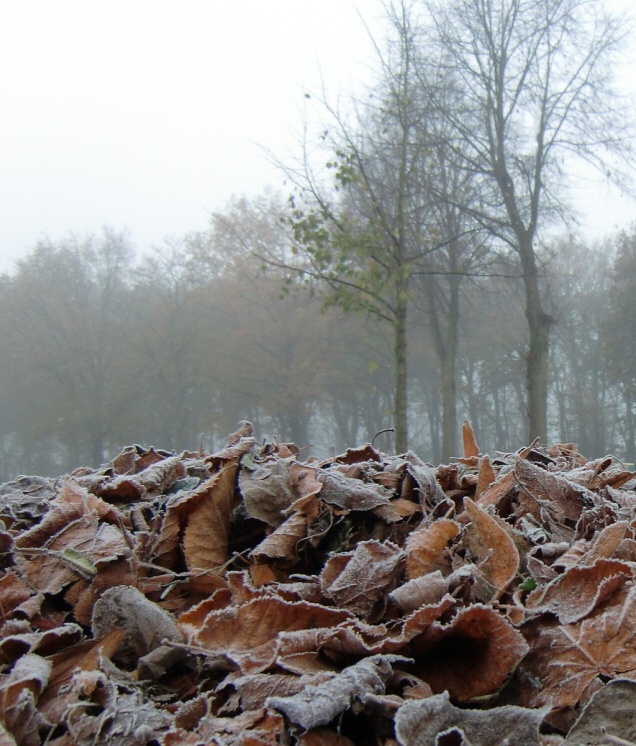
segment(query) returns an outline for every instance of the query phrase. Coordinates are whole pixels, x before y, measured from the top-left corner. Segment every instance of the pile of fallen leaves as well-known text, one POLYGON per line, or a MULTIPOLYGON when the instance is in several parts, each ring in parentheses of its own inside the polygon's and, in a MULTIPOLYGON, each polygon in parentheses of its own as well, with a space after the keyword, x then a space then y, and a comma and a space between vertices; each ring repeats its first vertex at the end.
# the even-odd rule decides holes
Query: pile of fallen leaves
POLYGON ((162 745, 357 744, 492 746, 499 744, 628 744, 636 739, 636 476, 610 457, 588 462, 569 444, 542 450, 535 444, 514 454, 480 455, 469 424, 464 425, 464 457, 434 469, 412 453, 390 457, 367 445, 328 460, 302 460, 295 446, 257 443, 248 422, 219 453, 171 453, 131 446, 100 470, 80 469, 56 480, 25 476, 0 487, 2 573, 0 577, 0 745, 158 744, 162 745))

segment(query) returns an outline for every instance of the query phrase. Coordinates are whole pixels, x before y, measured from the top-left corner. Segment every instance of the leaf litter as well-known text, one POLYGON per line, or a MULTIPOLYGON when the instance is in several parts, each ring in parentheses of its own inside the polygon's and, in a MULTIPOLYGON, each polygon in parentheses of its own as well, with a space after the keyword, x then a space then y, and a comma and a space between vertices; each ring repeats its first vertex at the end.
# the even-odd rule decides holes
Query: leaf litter
POLYGON ((570 443, 542 449, 536 442, 511 454, 482 455, 468 422, 462 429, 464 455, 434 469, 412 453, 390 457, 367 444, 326 460, 303 459, 294 444, 258 443, 245 422, 219 453, 174 453, 132 445, 99 470, 81 468, 56 480, 25 476, 0 487, 0 745, 128 744, 254 746, 258 744, 370 744, 382 746, 636 743, 636 476, 610 456, 587 462, 570 443))

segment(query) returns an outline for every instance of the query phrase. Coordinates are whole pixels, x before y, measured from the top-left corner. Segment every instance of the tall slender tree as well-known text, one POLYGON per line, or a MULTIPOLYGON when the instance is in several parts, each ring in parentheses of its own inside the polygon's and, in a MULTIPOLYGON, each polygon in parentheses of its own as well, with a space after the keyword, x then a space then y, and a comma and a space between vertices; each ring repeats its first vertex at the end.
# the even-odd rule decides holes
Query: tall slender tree
POLYGON ((572 172, 571 154, 593 165, 610 178, 616 174, 616 163, 627 156, 628 117, 620 110, 612 81, 613 65, 625 31, 620 19, 606 12, 600 0, 424 0, 431 17, 430 61, 455 89, 455 95, 439 100, 440 115, 452 126, 454 139, 468 167, 483 180, 484 195, 480 209, 471 213, 518 256, 525 289, 525 314, 530 335, 525 363, 529 436, 547 438, 548 351, 553 321, 542 296, 537 245, 540 229, 563 214, 565 177, 572 172))

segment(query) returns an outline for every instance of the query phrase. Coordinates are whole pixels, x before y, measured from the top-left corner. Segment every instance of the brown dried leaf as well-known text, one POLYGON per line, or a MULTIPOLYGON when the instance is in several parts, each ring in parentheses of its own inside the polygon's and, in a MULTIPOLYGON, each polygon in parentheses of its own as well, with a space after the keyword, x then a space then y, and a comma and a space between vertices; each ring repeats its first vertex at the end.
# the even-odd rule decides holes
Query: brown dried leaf
POLYGON ((385 683, 392 673, 392 665, 397 662, 408 662, 404 658, 379 655, 367 658, 347 668, 329 681, 317 686, 309 686, 298 694, 291 697, 271 697, 266 700, 266 707, 281 711, 290 721, 306 730, 326 725, 350 707, 355 700, 363 701, 366 694, 383 694, 385 690, 385 683))
POLYGON ((543 588, 538 588, 529 595, 526 601, 527 608, 537 611, 555 613, 562 624, 571 624, 587 616, 621 587, 633 575, 630 566, 625 563, 615 560, 598 559, 593 565, 572 566, 543 588))
POLYGON ((61 652, 48 656, 47 660, 52 664, 53 668, 48 685, 42 694, 38 702, 38 707, 44 716, 50 723, 57 725, 63 721, 67 707, 75 701, 75 695, 71 690, 71 683, 77 672, 82 671, 97 671, 103 658, 109 658, 114 655, 124 635, 124 630, 116 629, 98 641, 90 640, 77 643, 61 652))
POLYGON ((390 542, 381 543, 375 540, 359 542, 355 550, 349 553, 336 555, 327 562, 320 576, 323 592, 339 606, 350 611, 363 618, 369 617, 380 602, 381 604, 398 581, 398 573, 405 554, 398 547, 390 542))
POLYGON ((626 536, 629 529, 629 523, 626 521, 619 521, 603 528, 594 539, 589 551, 584 556, 583 561, 587 564, 591 564, 598 558, 610 558, 622 544, 626 536))
POLYGON ((400 520, 400 516, 393 506, 390 499, 392 495, 391 491, 375 483, 368 483, 358 479, 346 476, 335 467, 327 470, 323 470, 319 476, 323 486, 320 495, 321 499, 328 504, 344 510, 359 511, 374 511, 388 522, 396 522, 400 520))
POLYGON ((464 420, 462 426, 462 435, 464 458, 468 458, 479 457, 480 453, 476 440, 474 432, 470 423, 468 420, 464 420))
POLYGON ((427 746, 453 743, 459 745, 469 743, 473 746, 507 746, 514 743, 524 746, 540 746, 539 729, 546 710, 533 710, 515 706, 496 707, 486 711, 458 709, 450 703, 448 691, 423 700, 407 702, 398 711, 395 718, 395 731, 401 746, 427 746))
POLYGON ((254 674, 233 679, 231 684, 237 691, 240 698, 241 706, 244 711, 263 708, 267 698, 272 696, 287 697, 295 695, 303 691, 306 687, 319 685, 333 678, 334 674, 330 672, 297 676, 289 674, 254 674))
POLYGON ((636 681, 629 679, 616 679, 607 683, 592 696, 579 718, 568 733, 564 743, 574 746, 607 746, 613 736, 615 744, 636 742, 636 723, 633 715, 636 710, 636 681))
POLYGON ((162 746, 272 746, 280 742, 280 735, 285 733, 283 717, 277 713, 266 713, 262 710, 254 710, 236 715, 230 718, 209 716, 201 718, 194 733, 187 732, 183 730, 171 730, 162 741, 162 746))
POLYGON ((47 511, 55 495, 55 483, 53 479, 35 476, 21 476, 12 481, 0 485, 0 519, 5 527, 14 531, 24 531, 32 527, 47 511))
POLYGON ((20 610, 21 605, 28 601, 32 597, 37 593, 21 579, 17 576, 13 570, 7 570, 0 577, 0 626, 6 621, 14 617, 16 612, 20 610))
POLYGON ((103 484, 98 492, 99 496, 108 501, 131 501, 139 499, 145 499, 155 494, 168 491, 186 472, 180 456, 170 456, 153 462, 135 475, 123 474, 112 479, 109 483, 103 484))
POLYGON ((607 601, 584 619, 573 624, 561 625, 555 619, 540 617, 524 624, 521 629, 530 646, 530 651, 519 667, 518 676, 522 684, 522 703, 529 706, 541 706, 549 704, 554 708, 564 708, 576 705, 587 686, 598 676, 612 678, 617 676, 628 677, 636 675, 636 650, 632 644, 636 633, 636 587, 626 584, 607 601))
POLYGON ((251 556, 258 559, 268 558, 273 559, 295 559, 299 543, 307 536, 307 518, 301 512, 293 514, 271 534, 252 550, 251 556))
POLYGON ((242 420, 240 423, 240 428, 235 432, 228 436, 227 442, 227 446, 233 445, 246 438, 251 438, 254 434, 254 428, 252 423, 247 420, 242 420))
POLYGON ((419 504, 407 499, 402 498, 398 498, 391 501, 393 507, 402 518, 406 517, 407 518, 417 513, 421 513, 422 509, 419 504))
POLYGON ((496 475, 490 461, 489 457, 486 455, 480 458, 479 465, 478 480, 475 495, 475 500, 478 501, 481 496, 486 493, 488 489, 496 480, 496 475))
POLYGON ((236 492, 236 476, 238 465, 232 464, 224 467, 195 491, 197 504, 187 516, 183 540, 183 549, 188 569, 216 570, 224 565, 228 558, 230 523, 232 511, 238 503, 236 492))
MULTIPOLYGON (((400 461, 405 464, 406 472, 408 479, 414 484, 418 499, 423 511, 427 513, 430 508, 446 501, 446 496, 437 480, 434 470, 412 453, 408 452, 400 461)), ((406 478, 402 496, 405 497, 408 491, 407 484, 406 478)), ((392 467, 397 470, 398 466, 397 464, 392 467)))
POLYGON ((140 658, 162 646, 163 641, 181 642, 183 637, 171 614, 147 598, 135 588, 128 586, 117 586, 107 590, 95 604, 92 619, 92 630, 96 639, 100 639, 115 629, 125 629, 125 634, 117 654, 118 658, 136 664, 140 658))
POLYGON ((295 673, 303 673, 329 670, 325 664, 325 659, 318 659, 316 651, 326 652, 330 659, 338 660, 344 656, 345 660, 353 656, 364 656, 397 653, 415 658, 426 653, 423 645, 424 633, 434 621, 442 617, 454 604, 454 599, 447 595, 439 603, 421 607, 395 625, 371 625, 356 619, 351 619, 329 628, 282 636, 277 661, 280 666, 295 673))
POLYGON ((412 611, 422 606, 437 603, 445 595, 447 588, 447 583, 442 574, 439 570, 432 573, 414 578, 406 583, 395 589, 390 595, 405 611, 412 611))
POLYGON ((363 446, 355 448, 349 448, 345 453, 341 454, 334 459, 335 462, 345 464, 350 464, 370 462, 382 463, 382 454, 374 448, 371 444, 368 443, 363 446))
POLYGON ((437 692, 448 691, 451 697, 461 702, 467 702, 472 699, 494 693, 501 687, 528 651, 528 646, 524 638, 503 616, 492 609, 477 603, 459 611, 448 625, 434 622, 425 633, 421 644, 428 652, 416 662, 416 673, 437 692))
POLYGON ((229 528, 231 511, 238 501, 235 491, 235 484, 237 463, 226 466, 190 491, 177 493, 168 501, 155 551, 156 561, 164 567, 172 568, 176 565, 181 541, 184 540, 184 551, 189 562, 201 562, 202 566, 188 565, 200 569, 215 569, 227 561, 229 528), (184 533, 189 527, 186 550, 184 533), (201 525, 206 528, 201 531, 201 525))
POLYGON ((82 577, 92 578, 97 572, 97 566, 130 554, 130 548, 120 528, 111 525, 104 520, 123 520, 115 509, 73 483, 67 482, 58 496, 51 504, 48 512, 40 523, 17 537, 14 542, 14 557, 16 566, 30 585, 44 593, 55 594, 74 581, 82 577))
POLYGON ((459 524, 449 519, 440 519, 429 525, 422 526, 411 533, 406 543, 406 576, 410 579, 425 575, 439 569, 448 571, 450 567, 450 560, 444 561, 443 556, 447 546, 459 533, 461 529, 459 524))
POLYGON ((479 496, 477 502, 482 509, 492 506, 501 512, 500 508, 503 504, 516 490, 516 479, 513 471, 509 471, 502 476, 501 475, 483 492, 479 496))
POLYGON ((298 746, 355 746, 355 743, 347 737, 325 728, 317 728, 300 735, 297 740, 298 746))
POLYGON ((342 609, 332 609, 305 602, 289 602, 273 597, 260 597, 243 604, 209 612, 195 627, 187 623, 188 618, 179 621, 179 625, 189 641, 207 650, 212 654, 222 654, 245 674, 264 671, 275 663, 280 634, 300 630, 311 630, 335 626, 352 615, 342 609))
POLYGON ((507 530, 503 526, 501 520, 490 515, 469 498, 464 497, 464 507, 472 522, 464 530, 464 542, 479 561, 480 569, 489 582, 498 590, 497 596, 504 592, 517 575, 520 562, 519 552, 507 530))
POLYGON ((106 743, 110 746, 131 746, 131 744, 157 742, 170 726, 172 721, 172 716, 144 697, 141 690, 121 691, 100 672, 82 673, 76 675, 72 681, 72 687, 76 693, 77 702, 68 708, 68 713, 65 721, 75 746, 93 746, 97 743, 106 743))
POLYGON ((525 497, 524 509, 553 532, 553 541, 571 540, 574 531, 568 526, 574 526, 580 518, 585 506, 594 504, 594 496, 588 489, 567 480, 563 475, 549 472, 525 459, 519 457, 515 462, 513 469, 518 487, 520 500, 525 497))
POLYGON ((284 521, 284 511, 291 506, 298 496, 296 493, 290 472, 291 459, 279 459, 256 468, 252 470, 242 467, 239 474, 239 486, 247 512, 250 517, 258 519, 271 526, 276 527, 284 521))
MULTIPOLYGON (((0 664, 14 663, 20 656, 30 653, 37 653, 44 656, 49 655, 78 642, 82 637, 82 630, 77 624, 68 623, 54 628, 42 631, 25 631, 11 634, 4 630, 5 635, 0 641, 0 664)), ((27 629, 31 628, 25 625, 27 629)))
POLYGON ((36 706, 41 693, 47 684, 51 673, 51 664, 41 656, 31 654, 20 658, 13 667, 10 673, 0 676, 0 719, 4 724, 20 746, 40 746, 41 740, 39 733, 39 727, 44 724, 36 706))

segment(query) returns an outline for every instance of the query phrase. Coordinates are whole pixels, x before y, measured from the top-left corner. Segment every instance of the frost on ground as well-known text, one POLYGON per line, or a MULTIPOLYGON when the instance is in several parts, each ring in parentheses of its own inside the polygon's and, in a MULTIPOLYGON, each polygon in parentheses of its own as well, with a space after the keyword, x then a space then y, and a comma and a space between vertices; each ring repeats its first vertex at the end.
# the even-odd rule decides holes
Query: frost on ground
POLYGON ((587 462, 572 445, 530 446, 512 454, 480 455, 468 423, 464 425, 464 456, 434 469, 412 453, 389 457, 366 444, 326 461, 302 460, 293 444, 259 444, 245 425, 221 452, 175 454, 132 446, 99 470, 80 469, 56 480, 24 477, 0 487, 0 745, 53 746, 153 743, 168 746, 288 744, 459 745, 468 746, 636 743, 636 476, 610 457, 587 462))

